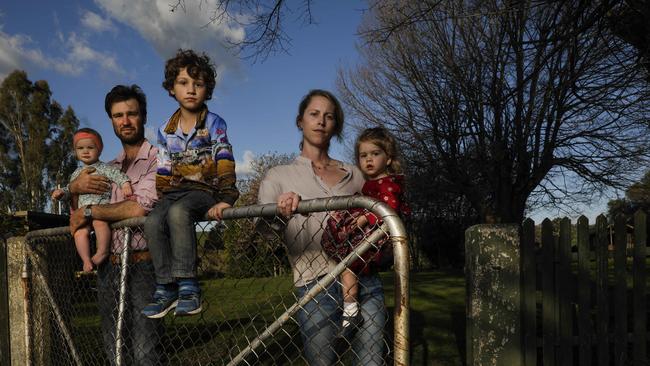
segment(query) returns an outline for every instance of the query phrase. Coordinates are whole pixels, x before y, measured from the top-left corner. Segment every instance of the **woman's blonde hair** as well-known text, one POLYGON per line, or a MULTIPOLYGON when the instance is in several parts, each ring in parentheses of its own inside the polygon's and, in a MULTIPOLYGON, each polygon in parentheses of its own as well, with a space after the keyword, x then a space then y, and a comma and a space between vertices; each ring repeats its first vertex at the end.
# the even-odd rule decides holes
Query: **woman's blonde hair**
POLYGON ((359 155, 359 149, 360 143, 365 142, 373 143, 384 151, 391 160, 391 164, 386 168, 390 174, 402 174, 402 167, 400 155, 397 143, 395 138, 389 131, 382 127, 376 127, 374 128, 368 128, 361 132, 356 141, 355 146, 355 157, 358 165, 359 155))

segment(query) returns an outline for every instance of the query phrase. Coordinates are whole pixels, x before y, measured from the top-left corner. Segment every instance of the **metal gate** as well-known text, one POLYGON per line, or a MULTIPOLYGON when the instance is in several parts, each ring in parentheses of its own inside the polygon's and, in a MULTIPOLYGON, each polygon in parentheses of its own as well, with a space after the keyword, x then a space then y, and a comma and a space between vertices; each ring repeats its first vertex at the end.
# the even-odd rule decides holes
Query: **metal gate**
MULTIPOLYGON (((224 211, 224 221, 220 223, 207 221, 197 223, 198 275, 203 294, 203 312, 193 317, 176 317, 168 315, 157 323, 151 339, 138 339, 139 315, 130 313, 130 306, 138 299, 136 291, 151 291, 153 283, 133 283, 139 278, 152 278, 152 267, 143 260, 141 226, 145 218, 128 219, 112 225, 114 238, 114 255, 94 273, 84 275, 67 227, 34 231, 26 235, 24 272, 26 284, 26 344, 28 363, 40 365, 126 365, 147 363, 212 365, 265 364, 306 365, 296 314, 311 300, 331 284, 337 284, 339 276, 346 266, 371 252, 378 241, 388 236, 393 246, 395 299, 392 328, 387 322, 375 324, 392 331, 383 335, 384 350, 382 357, 385 364, 408 365, 408 308, 408 248, 403 224, 395 212, 385 204, 363 196, 351 196, 309 200, 300 203, 296 215, 315 215, 325 220, 330 212, 358 208, 368 209, 383 219, 383 225, 370 233, 359 246, 302 296, 297 296, 281 233, 273 224, 277 221, 275 204, 238 207, 224 211), (133 348, 143 344, 150 344, 159 358, 148 359, 133 348)), ((357 338, 336 339, 339 364, 364 363, 351 345, 357 338)), ((374 320, 371 313, 364 321, 371 324, 374 320)), ((361 337, 361 327, 354 337, 361 337)), ((360 294, 365 290, 361 280, 360 294)))

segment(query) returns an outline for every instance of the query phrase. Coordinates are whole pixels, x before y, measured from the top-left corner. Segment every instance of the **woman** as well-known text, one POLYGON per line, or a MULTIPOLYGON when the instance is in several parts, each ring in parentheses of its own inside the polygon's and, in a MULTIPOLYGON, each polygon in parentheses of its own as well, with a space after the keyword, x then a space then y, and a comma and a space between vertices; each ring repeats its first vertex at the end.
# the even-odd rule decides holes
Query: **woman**
MULTIPOLYGON (((312 90, 304 97, 299 106, 296 124, 302 135, 300 154, 291 164, 274 167, 267 172, 260 186, 258 197, 258 203, 277 203, 280 212, 285 218, 284 238, 292 268, 297 295, 301 298, 315 285, 318 279, 333 269, 336 263, 324 253, 320 244, 326 213, 313 213, 309 215, 293 215, 301 199, 310 199, 349 195, 359 192, 364 184, 364 177, 357 167, 332 159, 328 153, 332 137, 341 138, 344 118, 340 103, 331 93, 323 90, 312 90)), ((335 282, 298 312, 298 320, 304 347, 304 355, 309 365, 333 365, 337 360, 337 353, 334 348, 334 340, 339 329, 342 297, 339 283, 335 282)), ((357 365, 383 365, 384 342, 383 331, 386 320, 383 290, 380 280, 375 274, 359 277, 359 299, 363 321, 352 342, 353 356, 357 365)))

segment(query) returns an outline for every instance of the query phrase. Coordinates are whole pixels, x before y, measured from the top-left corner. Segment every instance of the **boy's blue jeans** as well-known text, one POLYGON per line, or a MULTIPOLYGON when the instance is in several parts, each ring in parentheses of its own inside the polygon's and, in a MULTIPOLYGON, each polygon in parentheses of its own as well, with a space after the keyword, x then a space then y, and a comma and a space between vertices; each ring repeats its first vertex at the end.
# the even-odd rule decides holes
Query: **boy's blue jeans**
MULTIPOLYGON (((345 350, 335 350, 335 336, 341 324, 341 314, 342 296, 339 283, 335 282, 318 294, 313 300, 309 302, 297 313, 297 317, 303 342, 303 353, 308 365, 333 365, 337 362, 338 354, 342 354, 345 350)), ((364 321, 351 343, 353 352, 352 356, 354 365, 385 365, 384 357, 386 346, 384 331, 387 319, 384 298, 383 287, 378 276, 359 276, 359 292, 358 299, 364 321)), ((302 297, 317 283, 313 281, 304 286, 296 288, 297 296, 302 297)))
POLYGON ((197 256, 195 222, 203 219, 207 211, 217 202, 210 193, 198 190, 165 193, 162 198, 148 215, 144 225, 144 230, 155 269, 157 284, 167 284, 175 282, 175 278, 189 278, 196 277, 196 260, 197 256))

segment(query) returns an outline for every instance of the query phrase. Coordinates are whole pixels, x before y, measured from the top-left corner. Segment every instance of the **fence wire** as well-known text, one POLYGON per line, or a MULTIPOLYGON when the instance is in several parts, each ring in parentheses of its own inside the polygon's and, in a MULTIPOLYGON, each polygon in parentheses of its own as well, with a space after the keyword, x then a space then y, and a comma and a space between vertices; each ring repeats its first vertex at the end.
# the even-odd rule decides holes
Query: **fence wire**
MULTIPOLYGON (((147 319, 138 312, 151 298, 155 284, 154 273, 141 228, 144 218, 129 219, 113 224, 112 255, 92 273, 84 273, 67 227, 29 232, 26 238, 26 294, 29 359, 36 365, 116 365, 162 364, 179 365, 302 365, 310 363, 305 359, 297 315, 311 299, 333 283, 339 289, 341 272, 353 264, 361 268, 376 264, 379 253, 395 252, 395 297, 393 327, 387 314, 370 314, 354 335, 333 340, 339 364, 370 364, 353 344, 359 340, 364 327, 377 326, 384 330, 380 358, 382 364, 408 364, 408 252, 403 226, 397 215, 387 205, 359 196, 311 200, 300 202, 297 215, 319 219, 321 230, 310 239, 319 242, 331 216, 342 217, 341 211, 352 213, 354 208, 365 208, 383 218, 383 225, 363 231, 361 243, 329 273, 319 278, 319 283, 300 297, 295 290, 295 281, 284 242, 282 226, 287 223, 275 216, 276 205, 249 206, 225 210, 223 222, 196 222, 197 242, 197 272, 202 292, 203 310, 199 315, 177 318, 171 313, 159 320, 147 319)), ((359 294, 368 290, 360 280, 359 294)), ((341 301, 339 296, 327 295, 341 301)))

